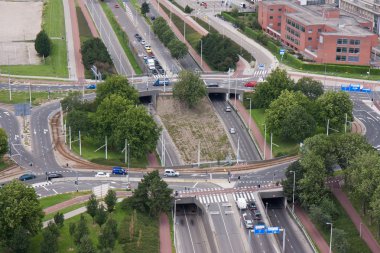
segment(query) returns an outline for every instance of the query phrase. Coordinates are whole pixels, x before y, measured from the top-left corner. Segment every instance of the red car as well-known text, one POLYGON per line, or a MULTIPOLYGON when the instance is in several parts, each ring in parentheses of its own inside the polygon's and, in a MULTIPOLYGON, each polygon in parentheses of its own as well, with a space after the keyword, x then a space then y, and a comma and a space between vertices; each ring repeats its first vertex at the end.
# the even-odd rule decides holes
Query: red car
POLYGON ((251 81, 249 82, 248 82, 243 86, 248 87, 256 87, 257 83, 256 81, 251 81))
POLYGON ((115 4, 114 8, 115 6, 115 8, 119 8, 119 4, 115 4))

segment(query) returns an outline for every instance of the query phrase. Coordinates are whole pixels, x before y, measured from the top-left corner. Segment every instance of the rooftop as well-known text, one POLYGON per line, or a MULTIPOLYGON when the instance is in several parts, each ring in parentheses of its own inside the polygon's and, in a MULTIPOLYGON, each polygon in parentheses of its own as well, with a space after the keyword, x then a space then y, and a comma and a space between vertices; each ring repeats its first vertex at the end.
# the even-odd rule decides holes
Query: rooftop
POLYGON ((365 36, 372 35, 375 34, 366 29, 359 26, 359 23, 364 22, 362 23, 369 22, 359 17, 354 17, 349 13, 335 7, 335 6, 326 4, 324 5, 310 5, 302 6, 297 3, 293 1, 277 0, 267 0, 262 3, 284 5, 291 7, 295 12, 285 14, 294 20, 299 22, 304 25, 326 25, 335 30, 331 32, 324 32, 321 34, 329 34, 359 36, 365 36), (326 18, 325 13, 332 10, 339 10, 340 13, 339 18, 326 18))

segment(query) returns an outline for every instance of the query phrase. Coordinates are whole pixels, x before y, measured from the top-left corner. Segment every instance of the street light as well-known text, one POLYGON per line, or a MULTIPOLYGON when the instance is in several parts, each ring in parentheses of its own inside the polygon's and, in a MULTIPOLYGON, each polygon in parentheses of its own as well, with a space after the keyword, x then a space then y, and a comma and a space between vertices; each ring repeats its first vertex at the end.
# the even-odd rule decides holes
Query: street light
POLYGON ((326 224, 331 226, 330 233, 330 238, 329 249, 329 253, 331 253, 332 243, 332 235, 333 223, 327 222, 326 224))
POLYGON ((174 245, 176 249, 176 237, 175 233, 176 229, 176 202, 182 200, 180 199, 174 199, 174 212, 173 217, 174 215, 173 220, 174 226, 173 230, 174 238, 174 245))
MULTIPOLYGON (((245 98, 250 101, 249 107, 250 109, 249 113, 250 111, 249 116, 249 128, 248 126, 249 130, 250 133, 251 121, 251 106, 252 98, 245 98)), ((265 161, 265 156, 264 159, 265 161)))
POLYGON ((292 202, 292 211, 294 214, 294 206, 295 190, 295 174, 296 176, 295 170, 294 172, 293 170, 288 172, 293 173, 293 187, 292 202))

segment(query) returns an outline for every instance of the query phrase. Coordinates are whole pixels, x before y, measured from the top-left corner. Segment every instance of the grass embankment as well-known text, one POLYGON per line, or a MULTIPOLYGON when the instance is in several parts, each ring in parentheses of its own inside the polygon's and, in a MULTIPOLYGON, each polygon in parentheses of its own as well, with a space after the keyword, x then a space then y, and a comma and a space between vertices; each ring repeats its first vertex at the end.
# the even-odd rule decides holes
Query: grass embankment
MULTIPOLYGON (((102 148, 96 152, 94 151, 104 144, 96 145, 87 138, 82 137, 82 157, 85 159, 98 164, 114 166, 121 166, 125 167, 126 165, 124 162, 124 152, 112 150, 108 149, 108 159, 105 159, 105 150, 106 149, 102 148)), ((135 159, 131 158, 130 167, 139 168, 145 168, 148 164, 147 157, 144 157, 144 159, 139 161, 135 159)), ((73 133, 72 132, 73 137, 72 138, 73 143, 72 144, 72 151, 79 155, 79 150, 78 135, 73 133)))
POLYGON ((129 43, 129 39, 127 35, 123 30, 118 22, 115 18, 112 11, 106 2, 100 2, 100 3, 106 16, 112 27, 112 28, 116 35, 120 44, 122 47, 130 63, 136 74, 140 74, 143 72, 138 64, 136 59, 131 49, 128 44, 129 43))
POLYGON ((44 76, 63 78, 68 77, 67 60, 65 33, 65 29, 63 5, 62 1, 58 0, 50 0, 44 3, 42 26, 52 40, 52 50, 51 55, 44 60, 45 61, 38 65, 25 65, 3 66, 0 67, 5 73, 9 71, 10 74, 15 75, 44 76))
POLYGON ((76 192, 60 194, 55 195, 46 197, 39 199, 40 205, 42 209, 64 202, 79 196, 84 196, 82 195, 90 194, 90 191, 83 191, 79 192, 76 192))
POLYGON ((93 38, 91 31, 82 11, 80 7, 76 4, 76 11, 78 22, 79 33, 80 35, 80 40, 81 44, 85 41, 93 38))
MULTIPOLYGON (((12 104, 23 103, 29 103, 29 92, 25 91, 12 91, 12 100, 10 100, 9 94, 9 90, 1 90, 0 93, 0 103, 12 104)), ((32 91, 32 105, 39 105, 49 100, 49 97, 51 101, 52 100, 64 97, 66 94, 66 92, 50 92, 50 94, 46 91, 32 91)), ((33 90, 33 85, 32 88, 33 90)))
POLYGON ((257 18, 255 13, 242 14, 237 18, 233 17, 230 13, 222 12, 222 16, 229 22, 237 24, 242 21, 246 26, 238 30, 242 33, 261 44, 266 48, 282 63, 294 69, 302 72, 318 74, 322 75, 346 77, 347 78, 353 78, 369 80, 380 80, 380 69, 370 69, 370 75, 366 74, 369 70, 369 66, 360 66, 340 64, 322 64, 312 63, 300 60, 294 55, 288 52, 287 51, 282 58, 279 52, 281 48, 282 48, 278 42, 268 36, 265 39, 265 44, 260 43, 259 37, 261 37, 262 30, 253 29, 251 26, 252 18, 257 18))
MULTIPOLYGON (((65 214, 72 211, 82 207, 86 205, 86 203, 84 202, 82 203, 80 203, 72 205, 68 207, 62 209, 58 211, 59 212, 65 214)), ((44 216, 43 221, 47 221, 53 219, 54 217, 57 212, 54 212, 55 213, 51 213, 44 216)))
MULTIPOLYGON (((333 195, 331 198, 338 212, 338 217, 333 223, 333 228, 342 229, 346 234, 346 238, 348 242, 348 247, 347 252, 354 253, 370 253, 371 251, 366 244, 360 237, 359 234, 351 220, 337 199, 333 195)), ((326 242, 329 242, 330 238, 330 227, 328 226, 321 227, 320 225, 316 225, 317 229, 320 231, 326 242)))
MULTIPOLYGON (((134 229, 134 236, 132 240, 130 240, 129 233, 129 227, 133 210, 130 209, 126 211, 120 209, 120 204, 117 204, 116 209, 112 214, 112 218, 116 220, 119 229, 122 224, 126 224, 128 240, 125 247, 126 247, 128 252, 140 253, 153 252, 159 252, 159 227, 158 218, 153 218, 145 214, 137 212, 137 217, 134 229), (138 243, 140 230, 141 230, 141 236, 140 243, 138 243)), ((76 251, 70 248, 76 248, 69 232, 69 224, 78 222, 80 218, 79 215, 64 221, 65 225, 60 230, 60 236, 58 241, 59 247, 59 252, 74 252, 76 251)), ((90 233, 90 237, 97 248, 98 244, 98 237, 100 233, 99 226, 92 223, 92 219, 88 214, 84 214, 86 218, 90 233)), ((42 239, 42 233, 40 233, 31 240, 31 253, 40 253, 40 246, 42 239)), ((112 252, 117 253, 125 252, 121 244, 116 240, 116 245, 112 252)))
MULTIPOLYGON (((273 143, 277 145, 273 145, 273 156, 276 157, 284 155, 294 155, 298 153, 299 149, 299 143, 289 141, 285 140, 281 140, 280 138, 273 136, 273 143)), ((265 130, 265 125, 264 127, 265 119, 265 109, 252 109, 250 113, 253 119, 256 123, 262 135, 264 136, 265 130)), ((271 133, 267 132, 266 138, 268 146, 269 148, 270 142, 270 134, 271 133)))
POLYGON ((10 167, 11 163, 9 163, 1 159, 0 160, 0 171, 4 170, 9 167, 10 167))

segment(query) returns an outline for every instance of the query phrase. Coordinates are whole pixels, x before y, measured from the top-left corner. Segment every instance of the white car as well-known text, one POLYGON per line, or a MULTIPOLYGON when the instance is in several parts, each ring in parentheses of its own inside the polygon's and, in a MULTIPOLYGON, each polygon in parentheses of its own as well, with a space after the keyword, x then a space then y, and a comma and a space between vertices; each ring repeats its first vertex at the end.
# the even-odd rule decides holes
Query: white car
POLYGON ((231 112, 231 107, 230 106, 226 106, 225 112, 226 111, 227 112, 231 112))
POLYGON ((231 134, 235 134, 236 132, 235 128, 230 128, 230 132, 231 134))
POLYGON ((150 45, 146 45, 144 46, 146 50, 151 49, 151 46, 150 45))
POLYGON ((141 40, 141 44, 144 45, 145 45, 146 41, 145 43, 145 40, 141 40))
POLYGON ((110 177, 110 173, 102 172, 97 172, 95 176, 96 177, 110 177))

